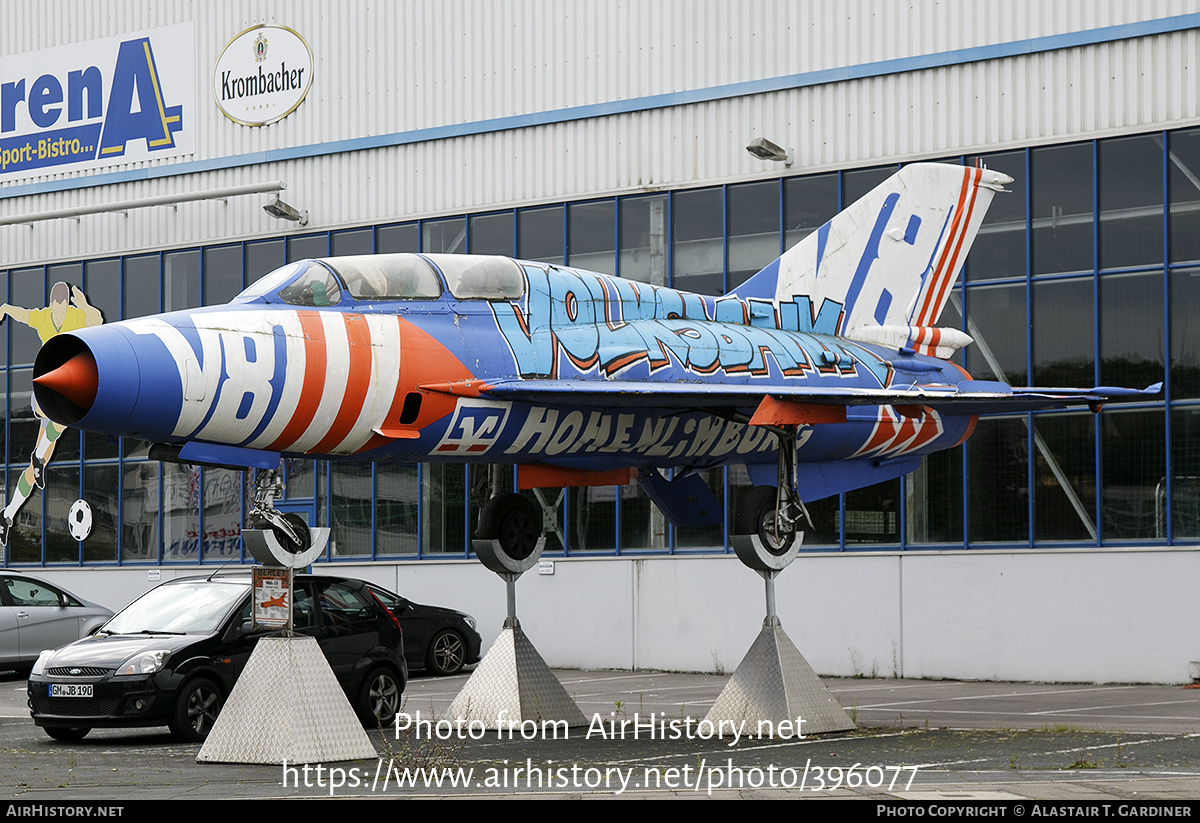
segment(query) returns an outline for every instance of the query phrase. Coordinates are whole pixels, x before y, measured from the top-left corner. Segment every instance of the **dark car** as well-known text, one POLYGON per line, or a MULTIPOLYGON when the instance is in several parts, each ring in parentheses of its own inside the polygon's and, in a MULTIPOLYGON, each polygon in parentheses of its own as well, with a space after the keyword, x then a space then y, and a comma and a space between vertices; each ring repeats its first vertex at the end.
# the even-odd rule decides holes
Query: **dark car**
POLYGON ((476 629, 476 621, 471 615, 447 608, 417 604, 371 583, 369 588, 400 622, 403 629, 405 657, 410 669, 424 669, 438 675, 456 675, 464 666, 479 662, 482 640, 476 629))
POLYGON ((59 646, 86 636, 114 615, 112 611, 34 577, 10 571, 0 571, 0 670, 11 668, 28 670, 33 664, 42 650, 59 646))
MULTIPOLYGON (((194 742, 204 740, 258 639, 273 632, 252 628, 249 574, 219 574, 204 578, 186 578, 162 584, 127 606, 93 635, 53 651, 42 652, 28 680, 29 705, 34 722, 56 740, 79 740, 92 728, 168 725, 175 737, 194 742)), ((398 710, 407 675, 399 623, 362 581, 322 576, 296 576, 292 609, 296 632, 315 637, 361 721, 368 726, 387 725, 398 710)))

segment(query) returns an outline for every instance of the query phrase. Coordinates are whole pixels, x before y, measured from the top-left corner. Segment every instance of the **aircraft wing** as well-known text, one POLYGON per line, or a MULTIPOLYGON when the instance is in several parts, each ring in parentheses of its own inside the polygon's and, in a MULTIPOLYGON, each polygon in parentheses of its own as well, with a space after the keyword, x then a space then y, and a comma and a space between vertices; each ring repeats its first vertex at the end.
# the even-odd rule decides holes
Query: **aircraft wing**
POLYGON ((1106 402, 1156 396, 1161 390, 1161 382, 1142 390, 1115 387, 1065 388, 1012 387, 1004 383, 989 381, 965 381, 956 385, 921 385, 904 388, 875 389, 851 387, 603 380, 537 380, 512 379, 461 383, 422 384, 420 388, 433 392, 550 405, 653 408, 688 410, 757 408, 767 396, 782 401, 823 406, 926 406, 946 415, 982 415, 1012 413, 1087 405, 1095 408, 1106 402))

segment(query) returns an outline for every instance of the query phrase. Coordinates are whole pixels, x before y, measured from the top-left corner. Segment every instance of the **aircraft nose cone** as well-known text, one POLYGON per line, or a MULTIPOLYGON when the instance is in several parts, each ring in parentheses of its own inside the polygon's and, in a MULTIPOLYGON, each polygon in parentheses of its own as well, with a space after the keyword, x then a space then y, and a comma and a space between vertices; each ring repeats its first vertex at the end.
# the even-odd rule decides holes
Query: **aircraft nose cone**
POLYGON ((94 358, 90 351, 85 350, 76 354, 63 364, 40 376, 33 378, 33 382, 56 392, 83 409, 90 408, 95 400, 98 387, 98 372, 94 358))

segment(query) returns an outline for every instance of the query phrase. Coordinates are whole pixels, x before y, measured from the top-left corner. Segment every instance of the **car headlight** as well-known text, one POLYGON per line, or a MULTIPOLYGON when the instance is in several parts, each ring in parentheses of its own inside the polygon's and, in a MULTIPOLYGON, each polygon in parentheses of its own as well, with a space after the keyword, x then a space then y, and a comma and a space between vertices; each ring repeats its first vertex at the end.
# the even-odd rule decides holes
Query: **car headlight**
POLYGON ((48 650, 41 651, 31 671, 31 675, 42 675, 51 658, 54 656, 54 650, 48 650))
POLYGON ((132 657, 116 670, 116 675, 137 675, 154 673, 162 669, 169 657, 170 652, 165 650, 153 650, 140 653, 132 657))
POLYGON ((477 630, 477 626, 476 621, 474 617, 469 615, 463 615, 464 620, 469 627, 473 630, 477 630))

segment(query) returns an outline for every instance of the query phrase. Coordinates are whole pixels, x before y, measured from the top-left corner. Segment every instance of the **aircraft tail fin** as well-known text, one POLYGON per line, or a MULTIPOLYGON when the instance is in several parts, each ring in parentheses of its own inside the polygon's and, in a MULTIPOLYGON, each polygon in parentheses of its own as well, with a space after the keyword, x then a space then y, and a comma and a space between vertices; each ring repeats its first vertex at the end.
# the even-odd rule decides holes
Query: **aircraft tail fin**
POLYGON ((807 296, 814 321, 837 315, 835 334, 853 338, 878 327, 910 329, 909 338, 915 341, 935 326, 993 196, 1012 177, 986 169, 938 164, 911 164, 902 169, 818 229, 734 291, 737 296, 789 301, 807 296))

